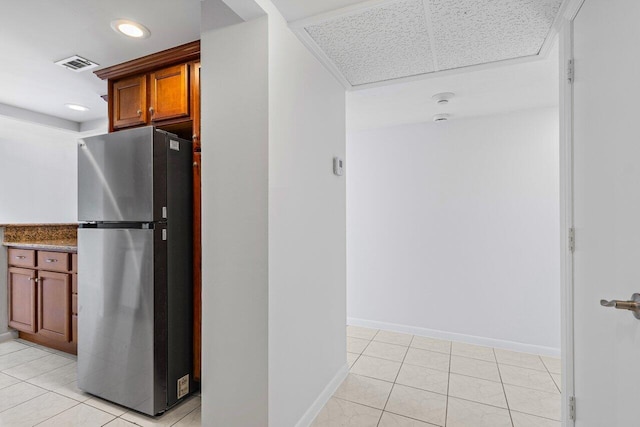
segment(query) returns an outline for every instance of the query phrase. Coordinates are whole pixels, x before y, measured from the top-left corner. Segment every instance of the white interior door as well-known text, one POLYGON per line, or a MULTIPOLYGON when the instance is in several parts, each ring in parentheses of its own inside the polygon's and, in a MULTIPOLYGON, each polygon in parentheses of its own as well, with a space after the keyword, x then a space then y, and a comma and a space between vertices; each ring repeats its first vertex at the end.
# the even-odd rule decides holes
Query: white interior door
POLYGON ((576 427, 640 426, 640 321, 629 311, 600 306, 600 299, 629 300, 633 293, 640 292, 640 8, 639 0, 586 0, 576 17, 573 25, 575 73, 573 102, 574 126, 573 146, 574 156, 574 222, 576 230, 576 250, 574 256, 574 324, 576 427))

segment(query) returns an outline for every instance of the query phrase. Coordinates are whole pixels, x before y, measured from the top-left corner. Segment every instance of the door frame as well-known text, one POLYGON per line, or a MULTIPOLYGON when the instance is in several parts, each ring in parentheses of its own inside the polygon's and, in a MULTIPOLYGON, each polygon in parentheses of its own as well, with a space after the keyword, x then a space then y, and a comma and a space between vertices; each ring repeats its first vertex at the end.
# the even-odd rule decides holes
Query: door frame
POLYGON ((585 0, 567 0, 559 32, 559 125, 560 137, 559 141, 560 179, 560 246, 561 288, 561 346, 562 368, 562 414, 563 426, 570 427, 575 426, 575 421, 570 417, 571 399, 575 394, 574 365, 574 264, 571 240, 571 231, 574 227, 573 170, 573 82, 569 81, 569 61, 573 61, 573 22, 585 0))

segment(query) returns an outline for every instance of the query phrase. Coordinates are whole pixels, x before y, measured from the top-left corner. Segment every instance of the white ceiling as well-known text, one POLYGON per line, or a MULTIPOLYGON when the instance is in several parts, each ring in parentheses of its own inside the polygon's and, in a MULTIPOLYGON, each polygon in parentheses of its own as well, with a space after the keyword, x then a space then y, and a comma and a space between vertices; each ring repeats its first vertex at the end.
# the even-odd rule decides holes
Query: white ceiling
POLYGON ((343 8, 360 3, 364 0, 271 0, 288 22, 296 21, 297 20, 343 8))
POLYGON ((75 122, 84 122, 107 117, 107 104, 99 97, 107 93, 107 85, 93 74, 93 70, 77 73, 53 65, 55 61, 77 54, 98 63, 103 68, 192 41, 200 39, 200 0, 54 0, 5 0, 0 16, 0 103, 66 119, 75 122), (120 18, 133 19, 151 30, 151 38, 140 40, 127 38, 116 33, 110 27, 110 21, 120 18), (79 103, 90 108, 89 112, 75 112, 64 107, 64 103, 79 103))
POLYGON ((562 0, 373 0, 352 5, 344 9, 306 18, 291 23, 293 30, 349 89, 391 80, 477 65, 538 55, 542 50, 548 37, 553 36, 553 25, 561 8, 562 0))
POLYGON ((460 72, 438 77, 437 74, 430 78, 360 90, 347 92, 347 128, 351 131, 431 121, 434 114, 447 113, 452 115, 450 120, 454 120, 485 115, 500 114, 524 109, 557 106, 559 99, 559 80, 558 47, 555 42, 547 58, 523 63, 489 67, 483 70, 460 72), (455 97, 445 106, 438 105, 431 97, 440 92, 455 92, 455 97))
MULTIPOLYGON (((107 92, 106 82, 100 80, 91 71, 75 73, 54 65, 54 61, 77 54, 99 63, 103 68, 200 38, 200 0, 6 0, 0 17, 0 115, 25 116, 20 108, 63 119, 70 125, 84 123, 88 125, 98 119, 107 119, 106 103, 99 97, 107 92), (116 18, 127 18, 141 22, 152 31, 151 38, 143 40, 128 39, 112 31, 109 24, 116 18), (75 112, 63 107, 66 102, 80 103, 91 108, 89 112, 75 112)), ((430 120, 432 115, 448 110, 436 109, 429 97, 437 92, 450 91, 459 93, 448 108, 455 118, 554 104, 557 91, 557 80, 550 71, 555 67, 548 60, 440 77, 438 72, 423 80, 348 93, 348 124, 351 129, 358 129, 430 120)), ((288 0, 272 0, 288 21, 312 17, 322 13, 335 17, 334 10, 345 7, 360 10, 363 4, 394 4, 386 0, 288 0)), ((437 56, 428 57, 432 44, 421 50, 405 51, 403 55, 409 58, 410 67, 430 67, 440 60, 437 56)), ((423 0, 448 6, 483 0, 423 0)), ((371 59, 372 68, 362 71, 362 75, 375 75, 380 60, 371 59)), ((416 18, 406 14, 400 22, 404 25, 416 27, 416 18)), ((384 48, 385 55, 393 55, 403 50, 387 43, 384 48)), ((58 123, 49 119, 48 125, 71 129, 75 127, 58 123)), ((530 0, 493 0, 494 2, 519 1, 530 4, 530 0)), ((434 38, 433 28, 421 37, 434 38)), ((37 121, 48 122, 41 114, 37 121)), ((537 0, 543 4, 554 0, 537 0)))

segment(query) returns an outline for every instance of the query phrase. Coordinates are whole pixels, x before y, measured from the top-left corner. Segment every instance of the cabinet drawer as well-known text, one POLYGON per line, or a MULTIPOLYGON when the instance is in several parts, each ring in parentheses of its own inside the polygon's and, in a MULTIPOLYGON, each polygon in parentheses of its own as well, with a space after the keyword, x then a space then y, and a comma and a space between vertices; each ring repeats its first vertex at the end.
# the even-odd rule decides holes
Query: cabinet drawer
POLYGON ((77 315, 78 311, 77 306, 78 308, 78 298, 77 294, 72 294, 72 314, 77 315))
POLYGON ((78 292, 78 285, 77 274, 73 274, 72 277, 72 293, 77 294, 78 292))
MULTIPOLYGON (((77 267, 78 257, 77 253, 72 253, 74 254, 71 254, 72 263, 71 264, 71 271, 75 273, 77 273, 77 267)), ((74 292, 76 292, 75 290, 74 292)))
POLYGON ((29 250, 13 248, 8 248, 9 265, 21 267, 35 267, 35 250, 29 250))
POLYGON ((69 253, 55 252, 38 251, 37 258, 39 268, 49 271, 69 272, 69 253))

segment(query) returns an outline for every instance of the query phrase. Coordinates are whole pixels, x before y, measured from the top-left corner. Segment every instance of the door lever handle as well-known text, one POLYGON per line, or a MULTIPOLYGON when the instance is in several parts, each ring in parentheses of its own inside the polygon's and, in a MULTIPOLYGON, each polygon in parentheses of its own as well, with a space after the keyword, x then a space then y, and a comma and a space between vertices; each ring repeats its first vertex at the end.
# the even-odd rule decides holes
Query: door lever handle
POLYGON ((617 309, 626 310, 632 311, 634 315, 637 319, 640 319, 640 293, 634 293, 630 301, 613 300, 609 301, 602 299, 600 302, 601 306, 608 307, 612 307, 617 309))

